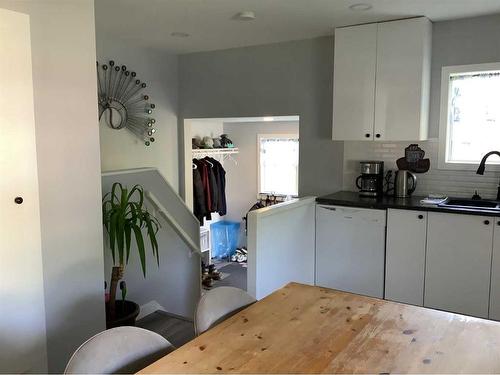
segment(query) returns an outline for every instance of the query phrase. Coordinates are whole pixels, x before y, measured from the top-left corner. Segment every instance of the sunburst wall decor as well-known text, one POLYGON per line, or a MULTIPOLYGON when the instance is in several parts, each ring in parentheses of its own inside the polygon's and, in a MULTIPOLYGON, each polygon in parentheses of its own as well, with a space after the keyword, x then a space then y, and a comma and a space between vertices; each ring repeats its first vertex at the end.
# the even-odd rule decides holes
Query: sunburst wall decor
POLYGON ((146 146, 150 146, 155 140, 153 136, 156 131, 154 127, 155 119, 151 117, 155 105, 149 102, 149 96, 144 94, 144 90, 147 86, 146 83, 139 81, 135 72, 129 71, 125 65, 119 66, 112 60, 107 64, 97 64, 98 92, 99 120, 103 116, 108 126, 115 130, 126 128, 143 141, 146 146))

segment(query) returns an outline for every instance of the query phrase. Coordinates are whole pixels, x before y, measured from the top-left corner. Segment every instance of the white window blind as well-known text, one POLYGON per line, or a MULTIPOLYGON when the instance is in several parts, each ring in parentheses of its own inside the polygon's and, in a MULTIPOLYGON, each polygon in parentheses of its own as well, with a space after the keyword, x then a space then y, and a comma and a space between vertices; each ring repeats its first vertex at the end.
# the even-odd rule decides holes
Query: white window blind
MULTIPOLYGON (((446 147, 446 163, 469 164, 477 164, 488 151, 500 149, 500 70, 498 71, 468 72, 450 73, 448 77, 448 106, 446 115, 447 127, 445 143, 446 147)), ((487 161, 492 164, 499 164, 500 160, 493 158, 487 161)))
POLYGON ((299 150, 299 142, 298 135, 259 135, 259 187, 260 193, 297 196, 298 194, 298 172, 299 150))

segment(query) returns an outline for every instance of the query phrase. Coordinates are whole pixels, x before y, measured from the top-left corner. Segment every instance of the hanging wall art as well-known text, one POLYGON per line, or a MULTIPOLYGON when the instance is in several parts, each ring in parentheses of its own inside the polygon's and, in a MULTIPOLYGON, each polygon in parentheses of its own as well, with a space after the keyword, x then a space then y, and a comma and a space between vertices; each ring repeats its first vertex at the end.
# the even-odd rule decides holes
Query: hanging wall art
POLYGON ((112 60, 107 64, 97 64, 98 92, 99 121, 104 116, 105 123, 111 128, 116 130, 126 128, 136 136, 143 141, 146 146, 150 146, 155 141, 154 134, 156 130, 154 127, 155 119, 151 117, 155 105, 149 102, 149 96, 144 94, 144 90, 147 86, 146 83, 140 81, 137 77, 136 72, 129 71, 125 65, 119 66, 112 60))

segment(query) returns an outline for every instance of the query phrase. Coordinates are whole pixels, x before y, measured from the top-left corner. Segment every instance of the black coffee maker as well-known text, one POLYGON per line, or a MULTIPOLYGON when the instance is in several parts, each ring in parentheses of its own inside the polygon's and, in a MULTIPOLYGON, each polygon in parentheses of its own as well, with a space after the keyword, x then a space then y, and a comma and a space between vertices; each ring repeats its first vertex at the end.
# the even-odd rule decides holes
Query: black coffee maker
POLYGON ((361 175, 357 177, 356 181, 356 185, 359 190, 359 195, 365 197, 378 197, 383 195, 384 166, 384 161, 361 161, 360 164, 361 175))

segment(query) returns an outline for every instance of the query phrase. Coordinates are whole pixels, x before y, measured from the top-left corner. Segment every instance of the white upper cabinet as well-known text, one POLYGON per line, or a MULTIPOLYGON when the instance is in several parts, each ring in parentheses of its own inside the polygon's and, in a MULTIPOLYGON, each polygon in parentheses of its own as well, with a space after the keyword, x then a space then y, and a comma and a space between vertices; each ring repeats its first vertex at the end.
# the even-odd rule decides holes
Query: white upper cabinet
POLYGON ((335 44, 333 110, 333 140, 363 140, 404 141, 423 140, 427 139, 429 106, 432 24, 425 17, 335 29, 335 44))
POLYGON ((333 139, 340 140, 373 140, 375 78, 376 70, 376 56, 377 24, 368 24, 368 25, 340 28, 335 31, 334 69, 333 118, 334 116, 333 139))
POLYGON ((379 140, 403 141, 422 140, 427 139, 430 85, 430 76, 432 23, 424 17, 378 24, 377 43, 377 60, 375 106, 375 136, 380 135, 379 140))

